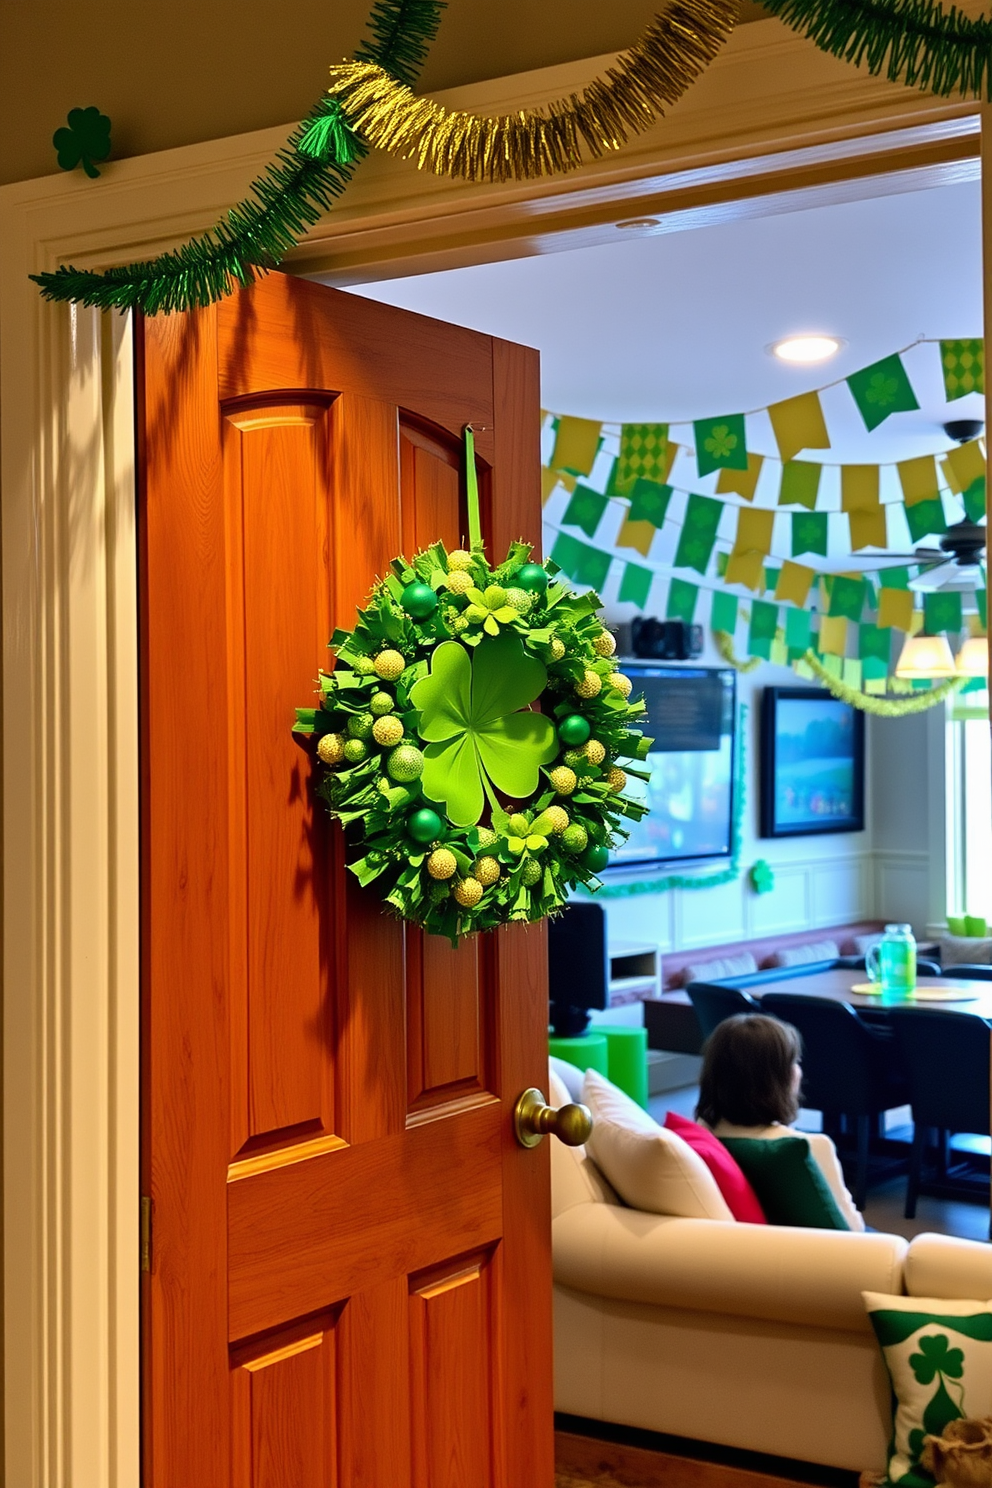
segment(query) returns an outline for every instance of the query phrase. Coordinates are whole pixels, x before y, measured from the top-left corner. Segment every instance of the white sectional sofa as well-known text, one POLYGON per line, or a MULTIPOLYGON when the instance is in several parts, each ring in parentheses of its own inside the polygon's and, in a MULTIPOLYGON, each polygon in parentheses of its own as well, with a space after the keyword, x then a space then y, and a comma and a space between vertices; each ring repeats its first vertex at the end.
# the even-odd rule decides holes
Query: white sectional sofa
POLYGON ((556 1410, 573 1414, 846 1469, 882 1471, 891 1424, 888 1380, 861 1299, 862 1290, 943 1298, 992 1299, 992 1246, 926 1234, 909 1243, 898 1236, 760 1226, 647 1214, 622 1205, 583 1148, 568 1149, 553 1141, 552 1171, 555 1292, 556 1410))

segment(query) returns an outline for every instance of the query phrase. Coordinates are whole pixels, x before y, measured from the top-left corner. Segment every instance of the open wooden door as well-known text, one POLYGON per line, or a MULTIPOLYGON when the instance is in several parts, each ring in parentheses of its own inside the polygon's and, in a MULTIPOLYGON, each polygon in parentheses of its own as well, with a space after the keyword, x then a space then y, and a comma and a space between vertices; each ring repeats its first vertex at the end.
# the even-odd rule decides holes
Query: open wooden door
POLYGON ((551 1289, 547 1150, 518 1147, 511 1126, 513 1103, 528 1085, 546 1086, 547 997, 544 929, 513 928, 451 948, 388 917, 345 869, 342 833, 310 799, 311 762, 289 733, 296 704, 307 704, 334 625, 349 626, 373 579, 396 553, 465 537, 460 456, 461 426, 475 424, 490 552, 521 536, 540 542, 538 361, 535 352, 295 279, 275 275, 205 312, 146 320, 138 333, 142 634, 144 1087, 143 1191, 152 1201, 151 1257, 145 1297, 145 1488, 549 1488, 552 1482, 551 1289))

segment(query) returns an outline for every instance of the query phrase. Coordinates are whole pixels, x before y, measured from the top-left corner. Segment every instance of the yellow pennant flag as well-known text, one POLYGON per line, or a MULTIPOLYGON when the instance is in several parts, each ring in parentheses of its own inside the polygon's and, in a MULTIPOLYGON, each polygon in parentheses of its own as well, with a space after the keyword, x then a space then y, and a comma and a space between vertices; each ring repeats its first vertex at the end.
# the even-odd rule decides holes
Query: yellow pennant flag
POLYGON ((911 506, 923 501, 937 498, 939 494, 939 486, 935 456, 927 455, 897 463, 897 467, 905 504, 911 506))
POLYGON ((764 461, 764 456, 748 452, 748 467, 746 471, 742 471, 720 468, 716 489, 717 494, 737 494, 749 501, 753 500, 764 461))
POLYGON ((786 667, 788 663, 788 651, 783 630, 779 627, 770 647, 769 660, 771 664, 786 667))
POLYGON ((879 506, 879 470, 877 466, 867 465, 846 465, 841 468, 842 511, 848 512, 873 510, 879 506))
POLYGON ((815 574, 813 569, 786 559, 779 574, 774 597, 781 602, 791 602, 801 608, 805 605, 815 574))
POLYGON ((729 556, 724 582, 728 584, 740 584, 756 592, 764 592, 764 555, 756 551, 735 552, 729 556))
POLYGON ((559 420, 553 455, 550 463, 556 469, 565 470, 577 476, 590 474, 598 451, 602 427, 601 422, 562 415, 559 420))
POLYGON ((733 551, 735 554, 755 552, 764 557, 770 552, 775 514, 773 510, 741 508, 739 512, 737 530, 733 551))
POLYGON ((863 690, 868 694, 882 696, 886 693, 888 684, 886 678, 877 678, 875 679, 867 679, 863 684, 863 690))
POLYGON ((638 551, 642 556, 647 557, 653 540, 658 530, 651 521, 639 520, 632 521, 627 517, 623 523, 615 543, 616 547, 630 548, 638 551))
POLYGON ((547 467, 542 467, 541 475, 542 481, 542 506, 546 505, 554 491, 560 482, 560 478, 557 472, 547 467))
POLYGON ((907 633, 911 631, 914 613, 914 597, 911 591, 884 588, 879 591, 878 626, 884 628, 893 626, 907 633))
POLYGON ((862 683, 862 661, 854 658, 845 658, 843 662, 842 679, 844 685, 860 690, 862 683))
POLYGON ((839 657, 843 656, 846 649, 847 639, 847 620, 842 616, 823 616, 820 623, 819 640, 819 648, 821 652, 839 657))
POLYGON ((871 546, 881 548, 887 547, 887 529, 885 508, 880 505, 873 510, 854 510, 849 513, 852 552, 871 546))
POLYGON ((978 479, 985 476, 986 470, 985 456, 979 440, 972 440, 950 451, 944 461, 944 469, 949 477, 949 483, 956 493, 964 492, 978 479))
POLYGON ((829 449, 830 444, 818 393, 814 391, 793 397, 770 406, 768 411, 777 443, 781 460, 785 462, 793 459, 796 454, 805 449, 829 449))

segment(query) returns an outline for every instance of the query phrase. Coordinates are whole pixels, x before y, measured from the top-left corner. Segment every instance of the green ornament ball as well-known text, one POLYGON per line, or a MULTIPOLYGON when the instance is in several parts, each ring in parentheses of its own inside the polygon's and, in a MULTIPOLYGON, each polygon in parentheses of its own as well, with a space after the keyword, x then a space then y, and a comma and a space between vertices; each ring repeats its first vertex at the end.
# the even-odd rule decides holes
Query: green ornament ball
POLYGON ((589 722, 582 714, 575 713, 566 716, 558 725, 558 736, 562 743, 570 747, 578 747, 584 745, 591 735, 591 726, 589 722))
POLYGON ((543 593, 548 587, 548 576, 542 565, 535 563, 528 563, 523 565, 515 576, 515 582, 517 586, 531 593, 543 593))
POLYGON ((395 702, 392 696, 384 691, 378 691, 373 694, 369 706, 372 715, 377 718, 384 716, 392 712, 395 707, 395 702))
POLYGON ((606 867, 609 861, 609 853, 606 847, 598 843, 591 843, 581 855, 580 861, 584 867, 594 873, 599 873, 606 867))
POLYGON ((409 834, 415 841, 425 844, 434 840, 440 835, 443 825, 440 816, 430 808, 422 808, 411 814, 407 821, 407 830, 409 834))
POLYGON ((577 822, 567 827, 562 835, 562 844, 567 851, 577 853, 584 852, 588 845, 588 833, 585 827, 577 822))
POLYGON ((363 713, 350 716, 347 726, 347 734, 354 739, 366 739, 371 735, 374 721, 371 713, 363 713))
POLYGON ((387 770, 390 777, 400 783, 408 783, 418 779, 422 775, 425 762, 423 752, 411 745, 400 745, 392 751, 387 762, 387 770))
POLYGON ((363 740, 351 737, 345 743, 343 752, 346 762, 353 764, 359 763, 367 758, 369 752, 367 746, 363 740))
POLYGON ((426 619, 434 610, 437 606, 438 600, 436 593, 429 585, 420 580, 416 580, 407 585, 402 592, 402 604, 405 611, 416 619, 426 619))
POLYGON ((521 874, 521 879, 525 886, 532 887, 542 878, 543 870, 540 863, 535 859, 530 858, 525 861, 522 867, 521 874))

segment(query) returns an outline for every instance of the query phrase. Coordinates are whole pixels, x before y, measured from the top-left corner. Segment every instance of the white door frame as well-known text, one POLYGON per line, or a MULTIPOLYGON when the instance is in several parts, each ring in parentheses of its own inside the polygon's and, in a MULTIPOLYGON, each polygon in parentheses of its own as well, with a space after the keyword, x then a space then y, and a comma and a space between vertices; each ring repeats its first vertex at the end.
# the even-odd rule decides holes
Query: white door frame
MULTIPOLYGON (((10 1488, 136 1488, 140 1480, 138 1201, 139 1027, 137 663, 131 340, 127 318, 45 305, 26 275, 65 262, 95 267, 149 256, 207 227, 240 196, 289 131, 281 128, 109 165, 100 181, 58 175, 0 190, 0 416, 2 420, 3 810, 3 1027, 4 1463, 10 1488)), ((745 26, 667 120, 619 154, 557 181, 495 187, 436 181, 402 162, 375 157, 290 261, 293 268, 344 283, 609 240, 623 217, 663 216, 662 230, 961 179, 977 172, 978 120, 973 105, 941 102, 864 77, 769 20, 745 26)), ((599 58, 443 94, 451 104, 489 110, 522 107, 579 86, 611 59, 599 58)))

